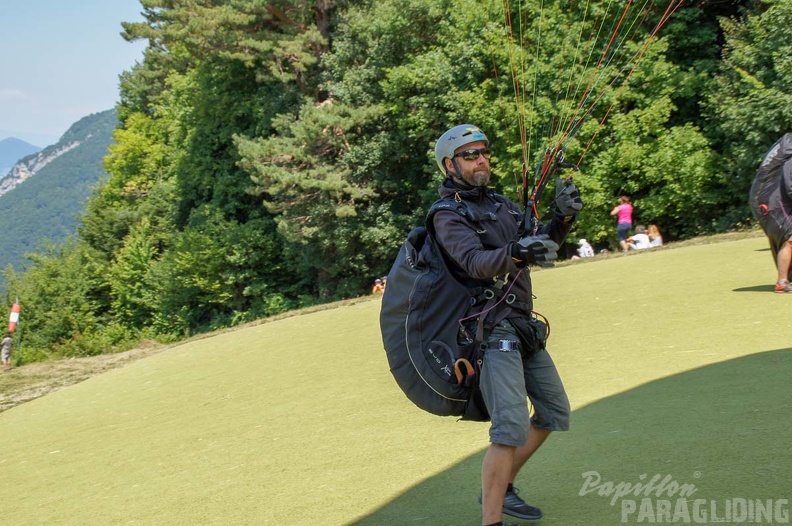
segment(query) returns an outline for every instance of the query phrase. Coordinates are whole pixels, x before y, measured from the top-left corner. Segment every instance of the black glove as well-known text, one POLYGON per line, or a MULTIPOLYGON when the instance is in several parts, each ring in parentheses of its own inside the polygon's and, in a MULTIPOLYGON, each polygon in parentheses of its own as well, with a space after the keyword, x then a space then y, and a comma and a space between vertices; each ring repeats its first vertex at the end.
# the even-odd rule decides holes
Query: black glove
POLYGON ((511 253, 511 257, 526 264, 533 264, 541 266, 552 266, 552 262, 557 259, 558 245, 546 235, 540 235, 536 236, 527 236, 512 244, 511 253))
POLYGON ((555 214, 565 222, 570 222, 583 207, 583 203, 576 185, 570 181, 566 183, 559 177, 556 183, 556 195, 555 199, 556 207, 555 214))

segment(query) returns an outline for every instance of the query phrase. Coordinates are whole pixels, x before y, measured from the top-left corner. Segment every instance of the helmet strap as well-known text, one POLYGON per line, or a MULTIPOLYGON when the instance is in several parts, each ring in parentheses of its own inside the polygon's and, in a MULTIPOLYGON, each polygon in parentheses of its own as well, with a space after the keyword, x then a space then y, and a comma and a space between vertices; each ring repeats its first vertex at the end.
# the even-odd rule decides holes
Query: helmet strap
POLYGON ((451 176, 464 181, 464 179, 460 176, 461 170, 455 158, 450 158, 451 161, 455 171, 452 171, 447 168, 446 169, 447 174, 451 176))

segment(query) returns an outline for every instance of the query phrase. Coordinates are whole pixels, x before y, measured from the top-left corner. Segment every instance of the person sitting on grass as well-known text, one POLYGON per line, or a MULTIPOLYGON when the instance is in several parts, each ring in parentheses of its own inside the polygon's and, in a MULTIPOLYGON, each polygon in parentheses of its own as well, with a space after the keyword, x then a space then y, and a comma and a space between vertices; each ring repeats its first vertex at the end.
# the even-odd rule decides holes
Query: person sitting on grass
POLYGON ((593 248, 590 244, 586 239, 580 239, 578 243, 577 255, 572 257, 572 259, 577 259, 581 258, 594 257, 594 252, 593 248))
POLYGON ((640 250, 650 248, 651 245, 649 237, 646 233, 646 228, 642 225, 637 225, 636 228, 636 233, 628 238, 627 237, 626 244, 628 250, 640 250))
POLYGON ((650 224, 647 231, 647 234, 649 238, 651 247, 657 247, 663 245, 663 239, 658 227, 654 224, 650 224))

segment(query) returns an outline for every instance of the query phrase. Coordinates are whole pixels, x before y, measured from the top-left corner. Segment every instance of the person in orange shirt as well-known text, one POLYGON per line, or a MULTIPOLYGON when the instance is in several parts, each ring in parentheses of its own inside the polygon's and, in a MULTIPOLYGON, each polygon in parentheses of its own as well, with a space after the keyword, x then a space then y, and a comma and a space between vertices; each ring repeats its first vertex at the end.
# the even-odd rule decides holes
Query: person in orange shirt
POLYGON ((382 279, 378 278, 376 280, 375 278, 375 283, 372 289, 372 294, 380 293, 384 293, 385 287, 382 279))

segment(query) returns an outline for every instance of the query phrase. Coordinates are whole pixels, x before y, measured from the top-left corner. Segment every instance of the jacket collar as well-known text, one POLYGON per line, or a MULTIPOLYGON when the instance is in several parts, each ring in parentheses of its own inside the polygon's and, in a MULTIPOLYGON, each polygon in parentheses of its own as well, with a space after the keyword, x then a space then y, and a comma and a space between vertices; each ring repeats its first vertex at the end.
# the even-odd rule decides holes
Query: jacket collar
POLYGON ((450 177, 447 177, 441 184, 439 190, 440 196, 444 198, 459 195, 460 198, 467 200, 480 200, 491 193, 491 189, 487 187, 473 187, 457 181, 450 177))

